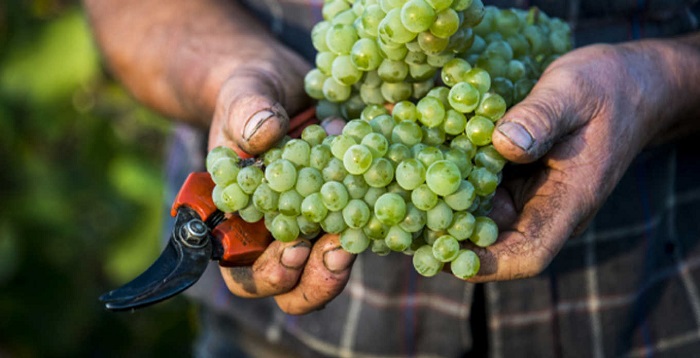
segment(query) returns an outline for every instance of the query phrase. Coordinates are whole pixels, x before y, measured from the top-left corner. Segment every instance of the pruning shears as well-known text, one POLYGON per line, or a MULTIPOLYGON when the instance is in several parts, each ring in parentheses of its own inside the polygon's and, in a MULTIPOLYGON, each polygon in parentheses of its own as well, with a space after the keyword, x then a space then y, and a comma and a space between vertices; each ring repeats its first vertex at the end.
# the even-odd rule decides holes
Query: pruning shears
MULTIPOLYGON (((196 283, 203 274, 210 261, 218 261, 219 265, 230 267, 251 265, 263 252, 273 239, 262 220, 255 223, 247 223, 236 214, 226 214, 218 209, 211 198, 215 184, 208 172, 194 172, 189 175, 180 189, 172 205, 171 215, 176 218, 167 245, 158 258, 149 268, 137 277, 123 286, 104 294, 99 298, 109 310, 118 311, 140 308, 162 301, 182 292, 196 283)), ((290 120, 289 136, 298 137, 306 126, 317 123, 314 109, 310 108, 290 120)))

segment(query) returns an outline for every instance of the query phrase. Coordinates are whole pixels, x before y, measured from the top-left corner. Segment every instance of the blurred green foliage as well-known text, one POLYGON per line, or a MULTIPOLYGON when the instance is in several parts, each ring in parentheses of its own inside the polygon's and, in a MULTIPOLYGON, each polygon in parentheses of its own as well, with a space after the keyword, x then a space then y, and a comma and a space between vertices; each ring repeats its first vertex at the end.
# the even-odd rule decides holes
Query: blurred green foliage
POLYGON ((170 127, 168 122, 135 103, 104 71, 84 16, 77 1, 35 0, 0 2, 0 212, 0 357, 107 356, 138 356, 189 355, 191 338, 196 330, 194 312, 184 298, 178 297, 166 303, 131 313, 107 312, 98 301, 97 296, 135 277, 159 255, 164 205, 163 159, 170 127))

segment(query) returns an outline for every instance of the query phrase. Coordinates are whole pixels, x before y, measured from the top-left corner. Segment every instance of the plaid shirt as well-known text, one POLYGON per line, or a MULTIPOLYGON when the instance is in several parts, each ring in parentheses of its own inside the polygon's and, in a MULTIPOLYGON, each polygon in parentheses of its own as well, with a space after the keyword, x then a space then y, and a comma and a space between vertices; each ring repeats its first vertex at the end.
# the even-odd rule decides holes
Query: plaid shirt
MULTIPOLYGON (((463 283, 447 274, 425 279, 414 272, 410 257, 396 252, 384 258, 370 253, 359 255, 345 291, 322 310, 301 317, 282 314, 272 299, 242 299, 229 294, 214 263, 188 294, 202 303, 202 331, 194 351, 197 356, 235 356, 276 357, 307 356, 374 357, 456 357, 463 356, 520 357, 699 356, 700 348, 700 192, 700 148, 691 138, 649 149, 638 156, 584 235, 569 240, 544 273, 529 279, 476 285, 463 283)), ((539 7, 549 14, 569 20, 574 26, 578 46, 600 40, 615 42, 647 36, 665 36, 696 29, 690 6, 682 0, 558 1, 535 1, 492 1, 495 6, 539 7)), ((307 36, 309 28, 319 20, 322 1, 248 1, 250 5, 281 39, 311 59, 314 53, 307 36)), ((176 130, 170 165, 171 188, 179 188, 187 172, 203 169, 201 149, 206 137, 182 126, 176 130)))

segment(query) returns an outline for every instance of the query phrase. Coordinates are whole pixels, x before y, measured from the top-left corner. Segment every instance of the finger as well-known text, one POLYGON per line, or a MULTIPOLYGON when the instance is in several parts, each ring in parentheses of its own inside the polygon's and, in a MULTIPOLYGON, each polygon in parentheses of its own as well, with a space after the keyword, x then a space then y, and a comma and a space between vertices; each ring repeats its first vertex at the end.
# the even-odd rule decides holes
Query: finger
POLYGON ((286 243, 274 240, 252 266, 234 267, 221 267, 221 273, 230 291, 234 294, 241 297, 264 297, 273 296, 290 290, 296 285, 311 251, 310 241, 304 239, 286 243))
POLYGON ((340 244, 339 236, 327 234, 320 239, 315 244, 298 285, 289 292, 275 297, 278 305, 285 312, 291 314, 304 314, 321 308, 328 302, 341 293, 349 278, 352 265, 356 256, 343 250, 340 244))
POLYGON ((578 76, 567 71, 560 71, 552 70, 547 72, 524 100, 510 109, 498 123, 492 137, 495 148, 508 160, 518 163, 530 163, 542 157, 556 143, 563 137, 581 127, 588 119, 592 118, 597 105, 591 101, 585 102, 583 93, 588 90, 578 76))
POLYGON ((555 171, 550 171, 533 185, 533 190, 516 221, 508 228, 502 231, 494 244, 485 248, 469 247, 477 253, 481 261, 481 267, 478 275, 471 279, 472 282, 484 282, 516 279, 534 276, 544 270, 572 233, 573 229, 587 210, 580 208, 585 206, 573 190, 559 179, 559 174, 555 171))
POLYGON ((223 84, 218 99, 210 133, 209 144, 210 149, 216 146, 224 145, 232 148, 241 154, 256 155, 272 147, 286 134, 289 127, 289 114, 286 109, 294 113, 302 109, 303 101, 297 96, 290 100, 289 90, 280 77, 268 71, 251 69, 237 72, 223 84))

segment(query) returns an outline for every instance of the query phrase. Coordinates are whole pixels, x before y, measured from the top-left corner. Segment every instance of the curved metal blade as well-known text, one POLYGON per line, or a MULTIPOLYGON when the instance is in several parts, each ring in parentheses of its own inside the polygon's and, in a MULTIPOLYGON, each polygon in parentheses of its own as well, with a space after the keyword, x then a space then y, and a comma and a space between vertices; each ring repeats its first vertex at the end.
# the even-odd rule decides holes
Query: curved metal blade
POLYGON ((195 283, 203 274, 212 255, 212 241, 208 239, 206 245, 198 247, 189 247, 176 240, 174 234, 169 241, 167 246, 156 261, 146 271, 130 282, 119 288, 102 295, 99 299, 106 304, 106 308, 112 310, 125 310, 137 308, 153 304, 171 297, 185 290, 195 283))

